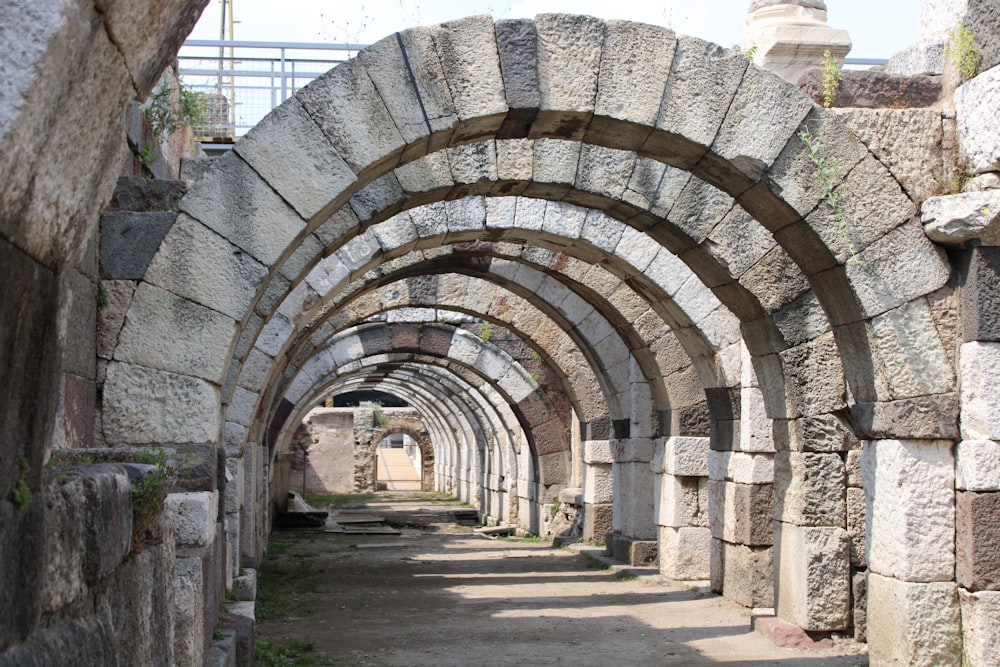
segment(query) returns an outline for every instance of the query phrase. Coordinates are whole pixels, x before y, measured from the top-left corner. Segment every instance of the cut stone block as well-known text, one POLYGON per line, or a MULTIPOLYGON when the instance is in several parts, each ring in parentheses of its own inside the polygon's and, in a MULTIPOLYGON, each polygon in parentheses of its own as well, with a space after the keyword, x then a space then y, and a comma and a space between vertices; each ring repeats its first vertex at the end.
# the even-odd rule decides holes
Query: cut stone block
POLYGON ((923 582, 952 580, 955 572, 955 512, 954 463, 950 441, 935 440, 921 441, 879 440, 866 442, 862 455, 862 471, 867 507, 867 561, 872 572, 904 581, 923 582))
POLYGON ((834 631, 846 629, 850 625, 851 609, 851 588, 849 551, 850 537, 845 529, 833 527, 806 527, 776 522, 775 531, 776 608, 778 616, 808 631, 834 631))
POLYGON ((773 531, 772 522, 773 506, 772 485, 750 485, 710 480, 707 484, 709 526, 713 537, 729 542, 755 546, 770 545, 773 541, 773 531))
POLYGON ((1000 443, 992 440, 965 440, 958 444, 956 450, 956 489, 972 491, 1000 491, 1000 443))
POLYGON ((218 513, 218 491, 207 491, 203 492, 172 493, 167 496, 164 507, 174 515, 175 538, 178 545, 195 547, 206 546, 214 539, 216 531, 216 521, 218 513))
POLYGON ((958 135, 958 144, 970 168, 977 173, 982 173, 1000 170, 1000 130, 996 122, 996 100, 1000 94, 1000 65, 981 73, 958 88, 954 96, 958 135))
POLYGON ((960 349, 961 384, 961 435, 964 440, 1000 440, 1000 401, 995 400, 1000 394, 1000 343, 969 342, 962 345, 960 349))
MULTIPOLYGON (((772 547, 753 547, 725 542, 721 542, 724 561, 722 581, 722 592, 727 598, 747 607, 771 607, 774 603, 774 584, 772 562, 772 547)), ((712 576, 714 582, 716 571, 713 567, 712 576)))
POLYGON ((843 461, 839 454, 810 452, 778 452, 775 456, 775 518, 784 522, 804 526, 846 526, 845 507, 846 474, 843 461))
POLYGON ((906 582, 869 572, 868 578, 867 633, 870 660, 875 665, 907 665, 931 667, 959 666, 961 662, 962 648, 962 631, 957 587, 953 582, 921 583, 906 582))
POLYGON ((773 482, 774 474, 773 456, 769 454, 752 454, 741 452, 713 451, 708 452, 709 466, 709 478, 715 480, 726 480, 744 484, 768 484, 773 482))
POLYGON ((610 464, 589 464, 584 467, 584 502, 590 504, 610 503, 613 498, 614 481, 610 464))
POLYGON ((658 487, 657 508, 658 516, 657 523, 661 526, 667 526, 677 528, 693 525, 699 513, 699 478, 679 477, 663 473, 660 477, 658 487))
POLYGON ((850 556, 852 565, 859 567, 867 567, 865 548, 866 510, 866 502, 863 489, 847 488, 847 530, 850 537, 850 556))
POLYGON ((1000 590, 1000 505, 1000 492, 986 492, 958 491, 955 510, 956 534, 956 579, 962 587, 972 590, 1000 590))
POLYGON ((960 588, 959 595, 961 610, 961 620, 963 639, 963 651, 967 665, 980 666, 1000 664, 1000 592, 989 591, 971 593, 960 588))
POLYGON ((704 580, 710 577, 710 558, 711 534, 708 528, 686 527, 661 527, 659 533, 659 564, 661 575, 676 580, 704 580))
POLYGON ((674 436, 666 439, 664 446, 664 470, 667 474, 686 476, 705 476, 709 475, 708 464, 709 438, 699 437, 684 437, 674 436))

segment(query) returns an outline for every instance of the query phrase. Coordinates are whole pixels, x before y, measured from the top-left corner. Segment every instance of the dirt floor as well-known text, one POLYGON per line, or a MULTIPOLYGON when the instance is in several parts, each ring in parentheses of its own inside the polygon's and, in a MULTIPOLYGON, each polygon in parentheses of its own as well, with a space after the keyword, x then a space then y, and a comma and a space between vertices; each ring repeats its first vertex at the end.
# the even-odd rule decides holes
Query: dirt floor
MULTIPOLYGON (((863 646, 840 640, 832 651, 776 648, 770 640, 750 630, 750 611, 697 587, 672 585, 651 569, 614 569, 589 555, 534 540, 488 539, 452 522, 452 505, 415 500, 420 494, 385 494, 364 503, 364 513, 385 516, 400 534, 362 534, 295 531, 273 533, 258 593, 258 665, 473 666, 565 665, 574 667, 628 665, 769 665, 814 667, 868 665, 863 646)), ((358 510, 343 512, 345 519, 365 520, 358 510)))

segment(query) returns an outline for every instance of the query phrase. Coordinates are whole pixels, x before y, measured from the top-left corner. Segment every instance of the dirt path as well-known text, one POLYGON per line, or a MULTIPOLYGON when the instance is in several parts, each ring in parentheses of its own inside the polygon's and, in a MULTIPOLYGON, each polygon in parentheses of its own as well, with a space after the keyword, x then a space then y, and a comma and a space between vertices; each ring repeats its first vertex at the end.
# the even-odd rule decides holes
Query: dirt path
POLYGON ((373 512, 402 512, 392 521, 419 527, 400 527, 400 535, 274 533, 261 584, 258 602, 258 636, 277 645, 311 641, 316 648, 295 665, 321 664, 418 667, 562 665, 575 667, 629 665, 769 665, 817 667, 867 665, 867 659, 853 643, 838 644, 839 653, 776 648, 769 640, 749 630, 749 611, 715 595, 669 585, 655 573, 636 575, 604 569, 605 565, 567 549, 554 549, 546 543, 487 539, 451 523, 425 505, 377 500, 366 504, 373 512))

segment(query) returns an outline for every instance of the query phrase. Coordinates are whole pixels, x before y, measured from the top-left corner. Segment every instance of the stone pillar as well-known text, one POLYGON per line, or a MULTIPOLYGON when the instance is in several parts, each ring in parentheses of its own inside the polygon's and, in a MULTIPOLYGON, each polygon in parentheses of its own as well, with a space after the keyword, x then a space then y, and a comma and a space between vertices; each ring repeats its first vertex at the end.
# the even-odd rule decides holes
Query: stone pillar
POLYGON ((704 580, 710 577, 710 562, 711 534, 708 524, 708 460, 709 438, 675 436, 657 440, 654 458, 650 465, 656 478, 654 495, 659 536, 659 567, 663 576, 677 580, 704 580))
POLYGON ((868 640, 872 662, 878 664, 916 664, 961 665, 962 632, 958 588, 954 581, 955 565, 955 495, 954 460, 951 440, 878 440, 865 443, 861 459, 864 488, 867 499, 868 557, 868 640))
POLYGON ((840 66, 852 46, 847 31, 832 28, 827 25, 826 3, 821 0, 755 0, 750 6, 742 45, 744 49, 754 49, 753 61, 758 65, 771 71, 794 84, 806 70, 821 66, 824 58, 824 52, 829 50, 840 66))
POLYGON ((583 537, 588 540, 604 540, 613 527, 613 502, 614 496, 613 485, 611 444, 609 440, 582 440, 581 445, 584 465, 583 486, 584 520, 583 537))

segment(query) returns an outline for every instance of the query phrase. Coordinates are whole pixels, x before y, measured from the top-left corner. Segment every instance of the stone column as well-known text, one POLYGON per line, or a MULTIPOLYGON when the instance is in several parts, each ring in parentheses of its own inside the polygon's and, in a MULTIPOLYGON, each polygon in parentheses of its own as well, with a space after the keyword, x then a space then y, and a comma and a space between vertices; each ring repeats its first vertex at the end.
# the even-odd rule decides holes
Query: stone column
POLYGON ((611 444, 609 440, 596 440, 583 440, 581 444, 584 465, 583 486, 584 517, 583 536, 585 540, 604 540, 613 528, 613 485, 611 444))
POLYGON ((773 72, 792 83, 796 83, 801 75, 807 70, 821 66, 824 58, 824 52, 829 50, 840 66, 851 47, 851 41, 846 31, 832 28, 827 25, 826 3, 821 0, 755 0, 750 6, 742 45, 744 49, 754 49, 753 60, 756 64, 773 72))
POLYGON ((710 553, 712 537, 708 524, 708 461, 709 437, 695 437, 673 436, 657 439, 655 455, 650 465, 656 478, 654 495, 659 536, 659 567, 663 576, 677 580, 704 580, 710 577, 710 553))

